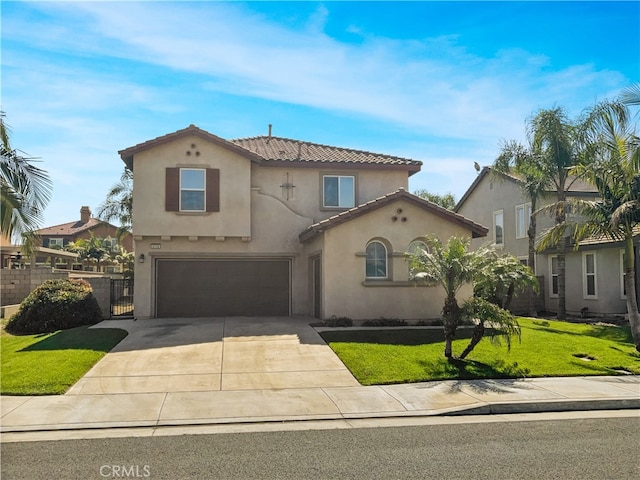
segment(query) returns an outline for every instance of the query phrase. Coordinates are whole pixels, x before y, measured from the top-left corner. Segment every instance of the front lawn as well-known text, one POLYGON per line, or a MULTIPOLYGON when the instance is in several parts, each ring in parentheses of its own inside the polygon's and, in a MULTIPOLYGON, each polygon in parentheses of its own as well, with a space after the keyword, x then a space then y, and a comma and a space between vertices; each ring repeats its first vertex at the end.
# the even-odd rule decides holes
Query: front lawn
POLYGON ((0 393, 4 395, 35 395, 62 394, 80 379, 90 368, 127 335, 125 330, 100 328, 90 329, 86 326, 46 334, 14 336, 3 331, 0 337, 1 359, 1 378, 0 393))
MULTIPOLYGON (((384 329, 372 331, 344 330, 323 332, 322 336, 362 385, 402 383, 449 379, 502 378, 595 375, 640 374, 640 356, 633 345, 629 328, 604 325, 590 325, 525 318, 519 318, 522 334, 522 343, 514 339, 509 352, 504 344, 499 347, 492 345, 487 338, 483 339, 465 361, 456 360, 450 364, 443 356, 444 344, 442 329, 384 329)), ((471 330, 459 329, 453 348, 454 354, 460 354, 467 344, 471 330)))

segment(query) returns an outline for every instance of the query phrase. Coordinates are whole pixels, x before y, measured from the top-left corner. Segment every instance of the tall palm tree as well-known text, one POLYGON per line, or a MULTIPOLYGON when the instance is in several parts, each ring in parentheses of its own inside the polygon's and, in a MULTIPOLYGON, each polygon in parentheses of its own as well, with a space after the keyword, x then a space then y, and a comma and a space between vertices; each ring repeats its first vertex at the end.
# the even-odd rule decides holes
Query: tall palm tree
MULTIPOLYGON (((538 154, 531 146, 527 148, 517 141, 511 140, 502 144, 500 153, 492 165, 492 170, 499 179, 504 175, 514 175, 519 181, 522 192, 531 204, 531 210, 527 232, 528 238, 528 266, 535 272, 537 224, 536 214, 539 200, 543 197, 551 184, 551 180, 546 173, 542 155, 538 154)), ((529 297, 529 316, 536 316, 535 295, 532 290, 529 297)))
POLYGON ((32 165, 34 159, 24 156, 24 152, 11 147, 9 135, 11 130, 5 122, 5 113, 0 111, 0 148, 1 152, 0 175, 0 231, 6 237, 16 240, 26 237, 26 243, 31 244, 35 236, 34 231, 41 225, 42 215, 51 195, 52 189, 52 183, 46 171, 32 165))
POLYGON ((544 236, 541 247, 552 244, 564 236, 567 229, 571 232, 577 249, 580 241, 588 237, 598 237, 623 242, 625 246, 625 285, 627 300, 627 309, 635 346, 640 352, 640 315, 638 308, 635 280, 635 264, 634 239, 635 227, 640 225, 640 139, 635 132, 635 125, 631 124, 629 111, 621 101, 604 101, 587 111, 581 124, 580 137, 586 162, 573 168, 571 172, 583 175, 595 185, 600 195, 600 199, 592 202, 580 201, 572 201, 572 207, 580 216, 576 220, 557 225, 544 236))
MULTIPOLYGON (((567 208, 567 193, 578 177, 571 177, 570 169, 578 164, 580 160, 579 144, 576 135, 577 129, 573 122, 569 120, 563 108, 558 107, 551 109, 542 109, 528 121, 527 132, 532 149, 540 160, 540 169, 541 179, 552 186, 556 193, 556 200, 554 208, 555 225, 565 224, 567 208)), ((557 241, 558 283, 558 307, 557 318, 566 319, 566 241, 557 241)))
POLYGON ((104 202, 100 206, 98 210, 98 217, 103 220, 108 221, 117 220, 120 225, 118 232, 118 238, 120 241, 126 233, 131 233, 132 225, 133 184, 133 172, 125 167, 119 181, 111 187, 104 202))

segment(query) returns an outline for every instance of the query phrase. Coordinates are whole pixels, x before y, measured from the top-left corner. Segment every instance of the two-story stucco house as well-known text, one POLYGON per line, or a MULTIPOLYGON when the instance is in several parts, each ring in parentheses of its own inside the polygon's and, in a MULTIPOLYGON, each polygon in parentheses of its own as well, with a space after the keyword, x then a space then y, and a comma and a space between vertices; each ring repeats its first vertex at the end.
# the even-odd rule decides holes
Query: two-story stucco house
POLYGON ((486 234, 487 228, 408 193, 408 177, 420 170, 421 161, 270 136, 226 140, 192 125, 187 128, 119 151, 121 158, 134 174, 133 230, 137 258, 135 274, 135 311, 138 318, 185 316, 275 316, 300 315, 326 318, 336 315, 358 319, 388 317, 410 319, 439 317, 443 296, 440 288, 417 286, 410 280, 405 251, 429 234, 448 239, 451 235, 480 237, 486 234))
MULTIPOLYGON (((492 228, 486 238, 471 241, 474 248, 483 243, 492 243, 499 249, 517 256, 524 263, 528 262, 528 231, 531 206, 522 189, 520 179, 510 175, 495 175, 489 167, 484 167, 475 180, 456 205, 455 212, 492 228)), ((579 316, 586 307, 588 312, 602 315, 626 313, 626 295, 624 289, 623 244, 595 238, 581 243, 577 251, 569 245, 566 252, 566 308, 568 313, 579 316)), ((557 280, 557 256, 554 248, 537 254, 534 267, 536 275, 544 279, 542 291, 545 311, 557 312, 558 287, 557 280)), ((586 200, 597 200, 598 193, 595 187, 577 179, 572 182, 566 198, 580 198, 586 200)), ((536 220, 537 239, 553 225, 554 219, 548 215, 538 213, 536 220)), ((549 191, 540 201, 537 209, 555 202, 555 192, 549 191)))

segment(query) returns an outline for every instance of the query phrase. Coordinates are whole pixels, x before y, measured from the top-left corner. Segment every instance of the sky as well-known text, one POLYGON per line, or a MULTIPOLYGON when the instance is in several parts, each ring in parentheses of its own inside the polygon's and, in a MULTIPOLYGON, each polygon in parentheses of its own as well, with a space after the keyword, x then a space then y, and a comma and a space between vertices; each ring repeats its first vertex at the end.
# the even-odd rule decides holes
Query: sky
POLYGON ((214 1, 76 2, 1 2, 1 108, 11 129, 11 145, 38 159, 37 165, 49 172, 55 188, 42 227, 78 220, 80 207, 87 204, 95 214, 124 167, 117 151, 194 124, 207 131, 227 139, 266 135, 270 123, 276 136, 400 156, 423 161, 422 171, 410 177, 409 191, 423 189, 460 198, 477 175, 473 164, 491 165, 503 140, 525 141, 525 121, 541 108, 563 107, 573 119, 597 101, 615 97, 625 87, 640 80, 640 2, 481 2, 218 2, 214 1))

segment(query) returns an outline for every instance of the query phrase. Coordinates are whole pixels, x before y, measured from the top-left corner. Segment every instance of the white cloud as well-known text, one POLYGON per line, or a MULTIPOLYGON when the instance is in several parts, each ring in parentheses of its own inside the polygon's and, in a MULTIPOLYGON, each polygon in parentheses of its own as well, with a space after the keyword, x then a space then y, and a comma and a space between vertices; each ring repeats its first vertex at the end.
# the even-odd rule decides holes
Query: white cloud
MULTIPOLYGON (((206 118, 207 96, 238 96, 285 103, 343 115, 354 122, 382 124, 410 139, 394 153, 426 161, 422 172, 412 177, 412 187, 454 192, 459 197, 474 178, 473 162, 492 163, 500 138, 523 139, 525 118, 537 109, 561 103, 574 115, 585 106, 584 99, 594 100, 609 96, 628 81, 617 71, 598 70, 592 63, 554 69, 553 59, 519 49, 498 50, 489 58, 471 54, 457 35, 402 40, 380 37, 354 23, 345 30, 358 38, 358 43, 345 43, 324 32, 331 15, 331 4, 317 6, 305 20, 278 23, 254 12, 245 4, 214 2, 170 2, 124 3, 81 2, 25 4, 24 11, 3 22, 3 39, 30 47, 24 51, 3 45, 3 105, 17 127, 18 141, 23 129, 45 132, 31 147, 33 155, 45 157, 61 191, 76 184, 78 193, 95 199, 87 203, 95 207, 122 168, 115 151, 164 133, 144 123, 150 111, 169 126, 180 113, 206 118), (201 96, 201 112, 189 111, 182 101, 186 95, 201 96), (166 78, 162 84, 145 77, 146 70, 164 72, 166 78), (47 52, 70 60, 59 65, 47 57, 47 52)), ((242 115, 226 119, 211 117, 211 124, 241 125, 242 115)))

